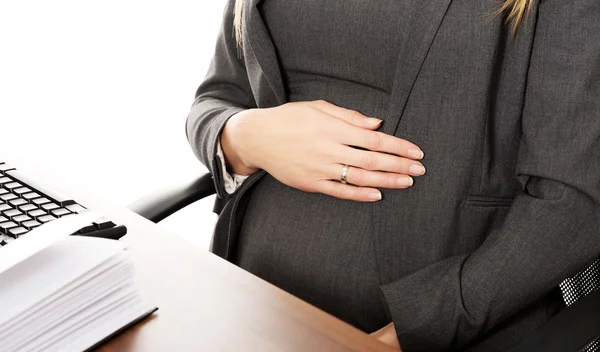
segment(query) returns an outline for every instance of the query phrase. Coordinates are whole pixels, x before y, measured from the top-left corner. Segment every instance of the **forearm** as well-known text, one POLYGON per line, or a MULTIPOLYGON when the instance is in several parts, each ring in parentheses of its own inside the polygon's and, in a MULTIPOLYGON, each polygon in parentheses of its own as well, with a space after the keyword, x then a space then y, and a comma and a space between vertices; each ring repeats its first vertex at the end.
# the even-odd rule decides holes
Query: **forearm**
POLYGON ((383 291, 395 324, 400 341, 405 351, 436 351, 463 346, 557 287, 561 281, 582 269, 600 255, 600 206, 593 198, 577 189, 558 182, 545 179, 535 179, 515 200, 502 226, 493 231, 479 249, 470 255, 451 258, 434 264, 407 277, 383 286, 383 291))

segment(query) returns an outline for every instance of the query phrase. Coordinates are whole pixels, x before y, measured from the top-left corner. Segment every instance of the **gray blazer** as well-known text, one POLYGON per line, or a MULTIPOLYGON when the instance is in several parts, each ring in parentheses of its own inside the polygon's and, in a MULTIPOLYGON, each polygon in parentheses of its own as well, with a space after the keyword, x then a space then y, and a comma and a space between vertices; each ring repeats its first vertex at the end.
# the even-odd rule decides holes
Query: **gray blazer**
MULTIPOLYGON (((557 284, 585 267, 600 255, 600 2, 596 0, 541 0, 513 39, 500 19, 487 16, 498 6, 498 0, 404 0, 405 27, 389 109, 381 131, 412 141, 425 150, 428 173, 412 187, 378 203, 375 215, 375 250, 383 294, 405 351, 433 351, 464 348, 491 351, 509 347, 549 318, 557 301, 557 284), (389 228, 393 217, 406 225, 401 228, 389 228)), ((287 102, 276 54, 258 7, 261 0, 246 0, 243 48, 238 52, 232 30, 233 1, 229 1, 210 70, 199 89, 187 122, 187 135, 194 152, 214 176, 221 212, 214 234, 212 252, 232 261, 251 186, 265 174, 264 170, 250 177, 232 197, 225 194, 216 153, 217 136, 230 116, 245 109, 273 107, 287 102)))

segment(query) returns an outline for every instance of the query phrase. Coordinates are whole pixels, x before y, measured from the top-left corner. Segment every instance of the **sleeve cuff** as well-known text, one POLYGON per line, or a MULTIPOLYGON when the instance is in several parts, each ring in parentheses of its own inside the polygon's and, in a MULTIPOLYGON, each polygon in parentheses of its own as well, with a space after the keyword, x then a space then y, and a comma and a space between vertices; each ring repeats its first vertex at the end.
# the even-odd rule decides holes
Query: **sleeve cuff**
POLYGON ((220 137, 217 140, 217 150, 216 155, 219 160, 219 166, 221 170, 221 174, 223 179, 223 184, 225 191, 229 194, 233 194, 242 184, 249 176, 238 175, 234 173, 231 174, 227 171, 224 154, 221 146, 220 137))
POLYGON ((460 284, 460 273, 465 257, 456 257, 439 262, 401 279, 381 286, 381 290, 390 315, 395 327, 398 338, 404 352, 421 351, 444 351, 466 343, 456 334, 459 326, 474 333, 478 330, 477 324, 472 324, 471 318, 465 309, 462 302, 460 284))
POLYGON ((233 108, 229 108, 219 114, 219 116, 214 119, 211 135, 211 139, 214 138, 212 143, 208 145, 207 156, 210 161, 210 171, 213 176, 217 195, 220 199, 228 196, 223 184, 224 177, 223 174, 227 170, 221 166, 220 158, 217 156, 217 152, 220 147, 220 136, 225 125, 232 116, 246 109, 243 108, 239 108, 235 107, 233 108))

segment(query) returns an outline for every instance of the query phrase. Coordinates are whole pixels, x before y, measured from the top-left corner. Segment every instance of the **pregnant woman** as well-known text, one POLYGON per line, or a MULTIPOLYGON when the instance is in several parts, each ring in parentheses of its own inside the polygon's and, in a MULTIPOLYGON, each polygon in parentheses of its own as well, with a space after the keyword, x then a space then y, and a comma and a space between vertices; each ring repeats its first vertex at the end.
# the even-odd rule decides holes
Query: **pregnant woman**
POLYGON ((187 136, 196 155, 214 176, 220 213, 211 248, 214 253, 359 328, 404 351, 503 351, 520 341, 564 307, 558 285, 600 256, 600 3, 596 0, 229 0, 213 58, 187 120, 187 136))

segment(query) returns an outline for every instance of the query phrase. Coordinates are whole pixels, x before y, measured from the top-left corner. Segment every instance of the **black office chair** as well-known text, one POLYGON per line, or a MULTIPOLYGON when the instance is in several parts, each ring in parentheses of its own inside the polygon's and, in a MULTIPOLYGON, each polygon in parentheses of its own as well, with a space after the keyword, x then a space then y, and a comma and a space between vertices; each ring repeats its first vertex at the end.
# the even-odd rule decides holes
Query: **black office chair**
MULTIPOLYGON (((560 286, 567 308, 562 311, 511 350, 511 352, 538 351, 551 352, 600 352, 600 257, 591 266, 572 277, 562 282, 560 286)), ((213 181, 210 174, 206 174, 190 183, 163 189, 137 201, 129 206, 130 210, 155 223, 162 220, 183 208, 199 200, 215 193, 213 181)))

